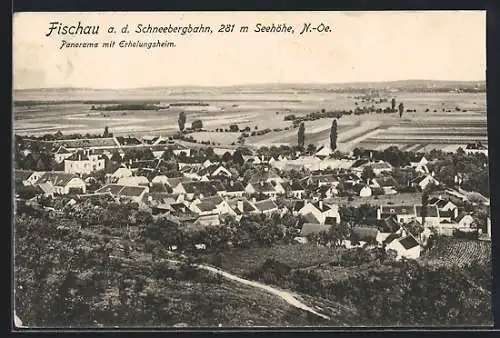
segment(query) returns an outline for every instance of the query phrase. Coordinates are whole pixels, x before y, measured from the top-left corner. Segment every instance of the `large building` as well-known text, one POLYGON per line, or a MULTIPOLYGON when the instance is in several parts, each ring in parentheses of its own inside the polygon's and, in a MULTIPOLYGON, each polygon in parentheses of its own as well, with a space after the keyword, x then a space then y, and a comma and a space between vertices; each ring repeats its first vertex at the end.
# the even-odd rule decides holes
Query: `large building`
POLYGON ((91 150, 84 151, 80 150, 75 153, 70 157, 64 160, 64 170, 66 173, 77 174, 89 174, 96 171, 103 170, 105 167, 105 160, 103 156, 96 154, 92 154, 91 150))

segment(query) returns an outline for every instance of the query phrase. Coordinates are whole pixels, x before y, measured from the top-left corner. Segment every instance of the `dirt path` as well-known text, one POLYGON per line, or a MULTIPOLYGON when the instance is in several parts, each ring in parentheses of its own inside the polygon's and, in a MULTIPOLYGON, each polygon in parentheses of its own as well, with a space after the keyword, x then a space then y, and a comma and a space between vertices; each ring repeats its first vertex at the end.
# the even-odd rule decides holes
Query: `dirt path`
MULTIPOLYGON (((268 285, 258 282, 245 279, 232 274, 217 268, 211 266, 200 264, 194 264, 195 267, 220 275, 228 279, 263 290, 279 297, 285 301, 289 304, 299 309, 306 311, 324 319, 330 320, 330 317, 320 313, 296 299, 294 295, 290 292, 278 289, 268 285)), ((169 262, 178 264, 181 261, 172 260, 168 260, 169 262)))

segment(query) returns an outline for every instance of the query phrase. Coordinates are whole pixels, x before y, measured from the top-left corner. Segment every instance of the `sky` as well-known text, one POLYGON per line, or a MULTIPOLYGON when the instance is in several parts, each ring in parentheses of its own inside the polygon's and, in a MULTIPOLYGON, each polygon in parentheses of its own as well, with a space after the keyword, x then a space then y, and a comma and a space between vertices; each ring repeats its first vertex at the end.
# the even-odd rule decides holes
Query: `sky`
POLYGON ((386 81, 416 79, 437 80, 484 81, 486 77, 486 11, 433 11, 387 12, 212 12, 44 13, 15 13, 13 23, 13 80, 15 89, 59 87, 109 88, 113 89, 164 86, 220 86, 261 83, 333 83, 386 81), (120 28, 127 24, 132 31, 140 24, 156 26, 171 26, 197 25, 212 26, 213 34, 170 34, 108 33, 107 28, 111 25, 120 28), (50 22, 56 21, 68 25, 100 25, 98 35, 63 36, 53 33, 47 38, 50 22), (118 43, 123 40, 150 42, 159 40, 175 42, 176 48, 119 48, 118 43), (294 27, 294 34, 252 32, 258 22, 264 25, 285 23, 294 27), (63 40, 70 42, 103 42, 115 40, 115 48, 59 48, 63 40), (310 22, 312 27, 323 23, 333 30, 329 33, 314 32, 298 35, 304 24, 310 22), (235 24, 235 33, 217 33, 220 24, 235 24), (238 33, 241 25, 249 25, 249 33, 238 33))

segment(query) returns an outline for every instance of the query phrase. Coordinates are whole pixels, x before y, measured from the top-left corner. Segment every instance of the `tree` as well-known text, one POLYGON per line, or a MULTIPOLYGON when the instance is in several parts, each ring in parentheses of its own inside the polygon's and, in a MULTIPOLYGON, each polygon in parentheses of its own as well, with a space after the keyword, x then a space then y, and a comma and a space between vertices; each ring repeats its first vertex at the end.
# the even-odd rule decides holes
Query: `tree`
POLYGON ((110 160, 114 162, 120 163, 122 160, 122 159, 118 151, 114 151, 110 160))
POLYGON ((396 106, 396 102, 395 98, 392 98, 391 103, 391 111, 393 111, 394 113, 396 106))
POLYGON ((422 226, 425 226, 425 219, 427 215, 427 209, 429 197, 429 191, 428 189, 424 189, 422 192, 421 200, 422 206, 421 216, 422 218, 422 226))
POLYGON ((239 164, 240 166, 244 164, 244 162, 245 162, 241 152, 238 148, 233 154, 232 157, 233 162, 239 164))
POLYGON ((330 135, 330 145, 332 152, 336 150, 337 146, 337 121, 335 118, 332 123, 330 135))
POLYGON ((309 144, 307 148, 307 152, 312 155, 313 154, 316 152, 316 146, 313 144, 309 144))
POLYGON ((402 102, 401 102, 398 107, 399 111, 399 115, 401 119, 404 110, 404 106, 402 102))
POLYGON ((186 118, 185 111, 184 113, 183 111, 179 113, 178 121, 179 129, 182 133, 183 132, 185 127, 186 118))
POLYGON ((203 128, 203 124, 201 120, 197 119, 199 120, 196 120, 192 122, 192 126, 191 126, 193 130, 199 130, 203 128))
POLYGON ((231 132, 238 132, 239 130, 239 128, 237 124, 231 124, 229 128, 231 132))
POLYGON ((298 146, 301 150, 302 149, 304 148, 305 138, 305 127, 304 122, 301 122, 300 127, 299 125, 298 136, 298 146))
POLYGON ((372 179, 376 176, 371 166, 365 166, 362 172, 361 176, 362 180, 367 181, 372 179))
POLYGON ((103 136, 104 137, 106 138, 109 137, 109 127, 107 126, 105 126, 103 136))

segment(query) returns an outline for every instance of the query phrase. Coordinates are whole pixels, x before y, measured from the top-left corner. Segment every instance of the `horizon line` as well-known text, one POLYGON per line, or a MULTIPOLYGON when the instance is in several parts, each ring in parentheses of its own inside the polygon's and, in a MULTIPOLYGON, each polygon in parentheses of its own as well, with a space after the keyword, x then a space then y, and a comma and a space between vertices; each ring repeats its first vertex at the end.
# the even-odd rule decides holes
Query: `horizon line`
POLYGON ((156 85, 150 86, 128 87, 119 88, 97 87, 61 86, 34 87, 18 88, 13 88, 13 91, 45 90, 64 89, 72 89, 76 90, 80 89, 93 90, 125 90, 163 88, 184 88, 188 87, 195 88, 225 88, 251 86, 262 86, 266 85, 271 86, 308 85, 316 86, 366 84, 386 84, 401 82, 427 82, 472 83, 476 82, 481 83, 486 83, 486 79, 478 80, 453 80, 431 79, 401 79, 397 80, 360 81, 334 82, 257 82, 222 85, 191 85, 187 84, 171 85, 156 85))

